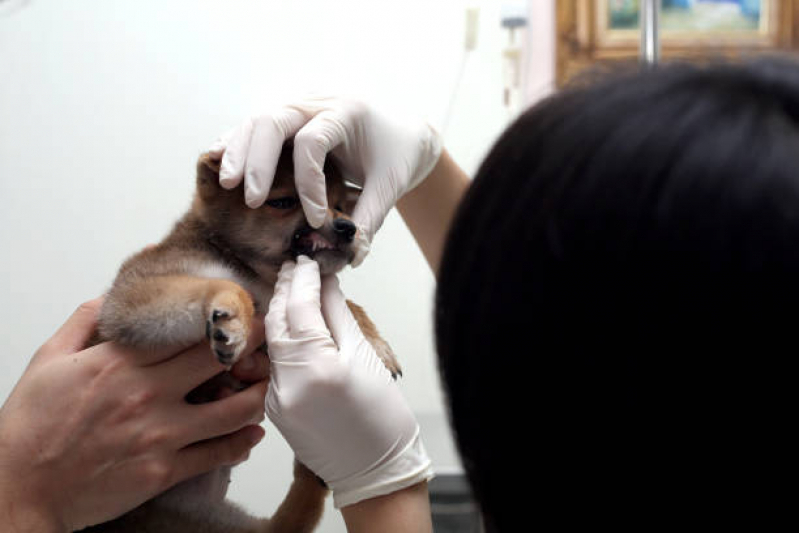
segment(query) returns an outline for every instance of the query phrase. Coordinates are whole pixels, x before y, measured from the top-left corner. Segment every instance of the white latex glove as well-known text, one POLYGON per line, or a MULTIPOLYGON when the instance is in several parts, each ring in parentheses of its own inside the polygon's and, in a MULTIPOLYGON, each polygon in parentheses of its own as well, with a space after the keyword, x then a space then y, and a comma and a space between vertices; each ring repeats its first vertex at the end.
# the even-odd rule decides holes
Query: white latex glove
POLYGON ((317 263, 301 255, 296 263, 286 262, 281 269, 266 319, 266 329, 271 368, 271 375, 266 401, 266 412, 295 452, 297 458, 325 481, 333 492, 334 504, 338 508, 415 485, 432 477, 431 463, 421 441, 418 424, 399 388, 360 330, 346 303, 335 275, 321 280, 317 263))
POLYGON ((423 121, 388 119, 361 102, 331 97, 310 97, 271 113, 251 118, 212 145, 208 153, 221 160, 220 181, 223 187, 232 188, 245 181, 245 202, 252 208, 262 205, 269 193, 282 146, 287 139, 294 137, 294 160, 296 185, 307 220, 312 227, 319 227, 325 219, 327 204, 323 167, 327 154, 332 153, 348 179, 364 188, 353 214, 353 220, 362 232, 361 244, 356 250, 353 266, 360 264, 367 253, 372 239, 390 210, 402 196, 423 181, 438 161, 442 147, 440 136, 423 121))

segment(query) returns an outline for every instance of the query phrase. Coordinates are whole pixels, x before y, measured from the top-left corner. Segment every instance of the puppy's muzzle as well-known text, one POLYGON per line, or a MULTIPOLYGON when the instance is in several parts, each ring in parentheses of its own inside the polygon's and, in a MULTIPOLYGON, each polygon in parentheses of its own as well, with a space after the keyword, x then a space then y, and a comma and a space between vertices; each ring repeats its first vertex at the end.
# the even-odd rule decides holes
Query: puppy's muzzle
POLYGON ((305 226, 296 231, 292 239, 290 250, 293 256, 304 255, 311 257, 321 253, 341 254, 351 260, 352 253, 349 249, 357 232, 357 226, 351 221, 344 218, 336 218, 330 223, 318 229, 314 229, 309 226, 305 226))
POLYGON ((342 218, 334 219, 332 226, 335 233, 342 241, 348 244, 352 243, 354 237, 357 230, 356 226, 352 221, 342 218))

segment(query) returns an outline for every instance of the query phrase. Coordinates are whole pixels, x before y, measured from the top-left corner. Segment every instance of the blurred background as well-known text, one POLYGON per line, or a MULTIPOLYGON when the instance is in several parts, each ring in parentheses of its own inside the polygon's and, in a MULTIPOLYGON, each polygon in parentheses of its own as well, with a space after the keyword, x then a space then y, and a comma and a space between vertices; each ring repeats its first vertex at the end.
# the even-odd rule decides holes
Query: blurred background
MULTIPOLYGON (((439 1, 273 0, 0 0, 0 302, 0 322, 6 345, 0 360, 0 401, 6 398, 31 356, 80 303, 106 291, 122 261, 132 253, 161 239, 189 205, 194 188, 194 166, 198 155, 220 135, 250 116, 311 92, 352 95, 392 114, 416 115, 439 129, 453 158, 472 176, 495 139, 520 111, 550 93, 579 70, 600 62, 636 59, 639 0, 443 0, 439 1)), ((440 531, 476 531, 479 525, 454 522, 456 516, 473 514, 464 492, 438 380, 432 330, 433 276, 398 214, 389 215, 364 266, 340 275, 347 296, 364 306, 400 358, 405 371, 401 384, 422 425, 423 437, 442 481, 433 494, 440 531)), ((793 47, 794 2, 771 0, 663 0, 663 22, 679 35, 664 34, 664 55, 691 55, 699 43, 722 55, 793 47)), ((229 496, 256 514, 271 514, 282 499, 291 478, 292 454, 276 430, 267 423, 267 436, 244 466, 237 468, 229 496)), ((329 503, 320 532, 344 532, 342 520, 329 503)))

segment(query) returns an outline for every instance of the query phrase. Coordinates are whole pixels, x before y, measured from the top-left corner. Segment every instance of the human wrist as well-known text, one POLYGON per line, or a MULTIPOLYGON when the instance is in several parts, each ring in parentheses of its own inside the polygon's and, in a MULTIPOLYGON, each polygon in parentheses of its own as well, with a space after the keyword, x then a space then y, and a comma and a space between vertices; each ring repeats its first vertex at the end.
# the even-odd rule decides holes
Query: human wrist
POLYGON ((421 533, 432 532, 432 520, 427 483, 422 482, 389 494, 368 499, 340 509, 348 532, 355 533, 378 531, 385 533, 421 533))
POLYGON ((43 506, 27 502, 19 498, 15 494, 0 489, 0 520, 3 524, 3 530, 12 533, 69 533, 69 529, 56 518, 55 514, 47 511, 43 506))

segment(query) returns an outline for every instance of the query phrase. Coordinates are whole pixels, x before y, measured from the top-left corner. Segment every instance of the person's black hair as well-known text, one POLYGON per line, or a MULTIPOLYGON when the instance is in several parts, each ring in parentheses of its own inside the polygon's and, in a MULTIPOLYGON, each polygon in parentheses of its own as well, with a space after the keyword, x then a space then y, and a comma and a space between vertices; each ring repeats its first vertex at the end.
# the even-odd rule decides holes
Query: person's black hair
POLYGON ((788 414, 786 382, 798 323, 793 311, 799 304, 799 66, 787 60, 773 59, 741 65, 673 65, 613 78, 561 92, 527 111, 502 135, 481 166, 453 221, 439 273, 434 320, 439 363, 458 449, 477 498, 492 530, 510 531, 544 520, 619 520, 645 508, 654 519, 705 508, 721 494, 745 498, 765 490, 763 477, 781 458, 777 414, 788 414))

